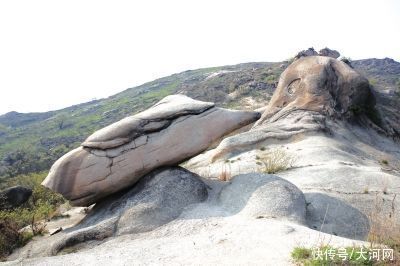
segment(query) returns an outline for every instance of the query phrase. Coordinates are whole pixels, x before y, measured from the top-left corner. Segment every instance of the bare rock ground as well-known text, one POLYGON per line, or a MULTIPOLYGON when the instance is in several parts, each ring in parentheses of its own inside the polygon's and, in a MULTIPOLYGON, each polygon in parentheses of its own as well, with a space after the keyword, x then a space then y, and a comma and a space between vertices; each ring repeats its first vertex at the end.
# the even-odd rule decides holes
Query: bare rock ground
MULTIPOLYGON (((348 239, 323 233, 309 228, 300 220, 286 219, 292 217, 293 212, 298 213, 305 205, 304 197, 299 189, 290 183, 275 176, 260 174, 241 175, 230 182, 222 182, 215 180, 203 180, 207 183, 209 196, 206 202, 189 205, 178 218, 151 231, 112 237, 102 242, 93 242, 80 245, 73 253, 49 257, 21 258, 5 263, 4 265, 96 265, 102 264, 123 265, 141 264, 174 265, 206 265, 250 264, 257 265, 288 265, 292 263, 290 256, 292 249, 299 246, 312 247, 327 244, 337 247, 341 247, 366 244, 365 242, 348 239), (268 216, 268 212, 273 211, 273 204, 285 200, 287 206, 291 206, 290 211, 280 216, 268 216), (228 197, 243 191, 252 192, 242 194, 250 196, 243 204, 243 198, 228 197), (266 199, 270 197, 270 208, 256 204, 258 200, 266 199), (284 193, 273 196, 275 192, 280 192, 283 187, 292 188, 284 193), (254 182, 243 182, 245 178, 254 182), (246 209, 256 210, 257 215, 253 212, 246 209), (265 215, 259 215, 261 210, 265 215), (293 203, 303 206, 294 206, 293 203)), ((50 238, 40 240, 50 244, 50 238)))

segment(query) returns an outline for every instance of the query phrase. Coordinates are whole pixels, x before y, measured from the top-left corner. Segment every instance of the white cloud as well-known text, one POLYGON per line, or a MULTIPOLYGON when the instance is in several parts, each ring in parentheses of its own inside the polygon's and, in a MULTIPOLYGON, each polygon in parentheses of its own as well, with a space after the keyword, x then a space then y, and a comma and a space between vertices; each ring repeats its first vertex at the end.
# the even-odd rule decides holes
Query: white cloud
POLYGON ((321 48, 326 46, 339 50, 342 54, 355 59, 373 57, 391 57, 400 61, 400 28, 400 6, 397 1, 281 1, 220 1, 211 0, 193 1, 175 0, 161 1, 20 1, 0 1, 0 113, 16 110, 21 112, 42 111, 64 107, 92 99, 109 96, 127 88, 167 75, 188 69, 253 61, 281 61, 293 55, 299 50, 310 47, 321 48))

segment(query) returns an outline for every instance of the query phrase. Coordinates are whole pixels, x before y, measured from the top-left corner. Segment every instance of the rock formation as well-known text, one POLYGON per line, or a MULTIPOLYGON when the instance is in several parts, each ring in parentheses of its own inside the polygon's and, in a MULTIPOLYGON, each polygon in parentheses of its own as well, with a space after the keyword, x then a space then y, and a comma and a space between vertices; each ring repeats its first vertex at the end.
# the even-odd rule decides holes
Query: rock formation
POLYGON ((336 59, 340 57, 340 53, 338 51, 327 48, 327 47, 322 49, 317 53, 314 48, 311 47, 306 50, 303 50, 298 53, 294 58, 295 60, 299 59, 303 57, 314 56, 321 56, 330 57, 336 59))
POLYGON ((247 217, 258 218, 272 218, 287 219, 299 223, 305 223, 306 217, 306 201, 303 193, 296 186, 289 182, 276 176, 259 173, 252 173, 235 176, 228 185, 223 188, 219 197, 220 204, 232 213, 247 217))
POLYGON ((277 120, 296 110, 317 112, 323 115, 340 117, 344 116, 349 117, 354 115, 354 111, 358 110, 362 111, 374 107, 373 97, 370 90, 368 80, 342 62, 328 57, 313 56, 300 59, 291 64, 282 74, 278 86, 261 119, 257 121, 256 126, 268 122, 277 120))
POLYGON ((221 171, 227 168, 231 176, 248 173, 264 171, 262 161, 277 149, 296 158, 296 163, 286 166, 290 169, 277 174, 291 182, 303 191, 307 202, 307 224, 312 228, 336 235, 357 239, 366 239, 371 226, 377 226, 373 218, 377 216, 376 211, 380 211, 379 216, 400 224, 400 217, 394 215, 395 208, 400 202, 396 196, 400 191, 400 144, 387 136, 385 129, 380 127, 379 114, 375 108, 375 98, 366 79, 346 64, 334 58, 323 56, 308 56, 296 60, 282 73, 277 89, 262 116, 249 131, 227 137, 215 148, 188 161, 185 167, 201 175, 208 176, 219 176, 221 171))
POLYGON ((302 58, 300 57, 315 56, 319 54, 315 51, 315 49, 311 47, 311 48, 306 49, 308 50, 303 50, 298 53, 294 58, 296 60, 302 58))
POLYGON ((29 199, 32 194, 32 190, 28 188, 21 186, 15 186, 6 189, 0 192, 0 210, 4 209, 8 209, 15 208, 20 206, 24 203, 29 200, 29 199))
POLYGON ((195 101, 183 96, 170 96, 144 112, 120 121, 93 134, 80 147, 61 158, 53 167, 44 184, 70 198, 74 204, 85 205, 97 202, 82 221, 73 227, 30 243, 11 259, 52 255, 77 249, 85 251, 62 256, 32 259, 27 263, 62 264, 66 261, 79 264, 132 263, 132 258, 139 264, 189 264, 194 262, 202 264, 263 264, 267 261, 274 265, 290 263, 290 252, 297 246, 312 247, 328 242, 335 248, 369 244, 353 239, 366 240, 371 228, 387 230, 377 223, 384 221, 383 226, 400 224, 400 218, 395 213, 400 202, 396 197, 400 192, 400 165, 396 168, 396 162, 400 161, 400 145, 385 135, 376 118, 375 99, 367 80, 344 63, 335 59, 339 54, 327 48, 320 51, 323 56, 317 56, 312 48, 306 51, 283 72, 273 97, 261 116, 254 112, 231 111, 217 108, 211 103, 195 101), (276 150, 282 151, 277 156, 293 156, 294 160, 277 169, 274 175, 265 174, 268 159, 278 165, 281 158, 272 156, 276 150), (214 149, 199 153, 209 147, 212 141, 245 124, 249 125, 225 139, 214 149), (173 166, 189 158, 183 165, 188 170, 173 166), (252 127, 250 123, 260 118, 252 127))
POLYGON ((326 118, 352 120, 360 118, 368 120, 367 116, 374 108, 374 99, 367 80, 344 63, 330 57, 314 56, 308 56, 295 61, 282 73, 278 86, 265 111, 250 131, 224 139, 218 147, 214 156, 213 161, 227 153, 242 149, 248 149, 269 138, 282 139, 287 139, 301 133, 320 131, 327 131, 326 118))
POLYGON ((306 203, 304 195, 295 185, 277 176, 259 173, 241 175, 234 177, 228 182, 206 180, 180 167, 170 167, 168 168, 158 169, 144 176, 129 190, 116 193, 99 201, 88 213, 86 217, 76 226, 62 231, 39 242, 30 243, 20 252, 19 257, 35 257, 56 255, 64 249, 79 245, 92 247, 100 244, 103 240, 129 234, 135 238, 141 234, 153 232, 155 238, 161 237, 163 228, 167 230, 171 224, 180 224, 179 229, 173 230, 167 234, 178 234, 187 231, 191 232, 190 224, 194 221, 198 221, 200 228, 208 225, 207 220, 212 219, 214 224, 236 218, 252 220, 261 219, 275 219, 305 225, 306 221, 306 203))
POLYGON ((323 56, 331 57, 336 59, 340 57, 340 53, 338 51, 334 50, 332 50, 326 47, 327 48, 321 49, 318 53, 318 55, 323 56))
POLYGON ((47 187, 61 194, 75 205, 87 206, 110 194, 131 186, 143 176, 152 170, 162 166, 173 166, 207 149, 212 143, 231 131, 253 122, 259 118, 259 113, 255 112, 229 110, 215 107, 213 103, 197 101, 182 95, 173 95, 165 98, 149 109, 133 116, 124 119, 100 130, 88 137, 82 146, 66 154, 53 165, 47 177, 42 184, 47 187))

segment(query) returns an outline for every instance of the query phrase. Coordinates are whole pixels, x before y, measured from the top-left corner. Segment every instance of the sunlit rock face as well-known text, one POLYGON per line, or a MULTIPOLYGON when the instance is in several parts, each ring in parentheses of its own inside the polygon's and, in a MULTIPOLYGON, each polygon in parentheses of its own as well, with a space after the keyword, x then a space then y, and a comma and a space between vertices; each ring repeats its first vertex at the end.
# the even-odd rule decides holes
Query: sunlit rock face
POLYGON ((367 109, 373 107, 374 103, 373 97, 370 90, 368 80, 355 71, 346 64, 340 61, 330 57, 320 56, 309 56, 300 58, 291 64, 281 75, 278 86, 270 102, 261 119, 256 123, 256 127, 266 122, 281 119, 294 111, 314 111, 326 116, 341 118, 350 118, 356 113, 367 109))

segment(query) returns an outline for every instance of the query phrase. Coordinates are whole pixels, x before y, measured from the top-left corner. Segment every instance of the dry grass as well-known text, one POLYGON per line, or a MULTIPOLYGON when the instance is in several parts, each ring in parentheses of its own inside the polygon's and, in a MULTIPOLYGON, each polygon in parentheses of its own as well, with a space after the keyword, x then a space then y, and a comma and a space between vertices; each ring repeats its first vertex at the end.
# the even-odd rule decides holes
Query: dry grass
POLYGON ((397 263, 399 263, 400 255, 400 223, 396 220, 396 216, 398 211, 395 205, 395 201, 397 194, 394 195, 391 201, 385 200, 384 198, 377 195, 373 208, 369 216, 370 224, 370 230, 368 240, 374 245, 384 244, 393 249, 394 249, 394 255, 397 263))
POLYGON ((261 158, 259 160, 263 165, 263 172, 270 174, 273 174, 282 171, 286 170, 292 167, 296 160, 296 157, 293 156, 287 153, 285 150, 281 149, 274 149, 264 153, 260 156, 257 158, 261 158))
POLYGON ((231 178, 231 168, 230 163, 227 163, 223 164, 221 171, 218 177, 219 180, 224 181, 229 181, 231 178))

